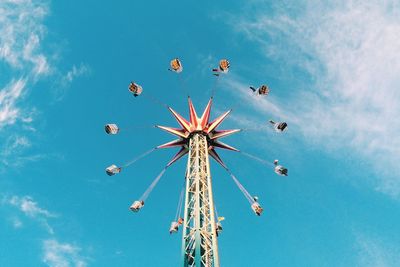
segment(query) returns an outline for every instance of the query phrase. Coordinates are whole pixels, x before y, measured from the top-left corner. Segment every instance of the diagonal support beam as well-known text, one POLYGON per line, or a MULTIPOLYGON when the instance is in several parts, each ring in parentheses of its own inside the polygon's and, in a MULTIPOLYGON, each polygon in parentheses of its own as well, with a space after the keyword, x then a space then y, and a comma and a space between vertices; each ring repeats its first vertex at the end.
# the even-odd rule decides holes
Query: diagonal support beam
POLYGON ((189 152, 187 151, 189 151, 187 147, 183 146, 178 152, 170 161, 167 165, 168 168, 170 166, 181 158, 189 152))
POLYGON ((189 134, 189 132, 184 130, 184 129, 175 128, 171 127, 155 125, 157 126, 154 126, 165 131, 169 133, 177 136, 183 138, 187 138, 189 134))
POLYGON ((229 114, 232 110, 233 109, 229 110, 220 116, 212 122, 211 121, 210 125, 207 130, 207 133, 210 133, 218 127, 229 114))
POLYGON ((175 111, 170 107, 168 107, 168 108, 175 118, 180 125, 188 132, 190 132, 190 123, 175 111))
POLYGON ((212 156, 215 161, 220 164, 223 168, 227 168, 227 167, 218 154, 213 147, 210 147, 209 150, 209 155, 212 156))
POLYGON ((212 142, 212 144, 215 148, 216 147, 223 149, 239 152, 239 150, 231 146, 219 141, 216 141, 212 142))
POLYGON ((197 129, 198 123, 198 119, 197 114, 190 97, 188 97, 189 108, 190 118, 190 123, 193 129, 190 130, 194 130, 197 129))
POLYGON ((217 131, 217 130, 210 134, 211 135, 211 139, 214 140, 220 138, 226 137, 233 134, 241 131, 241 129, 233 129, 231 130, 223 130, 217 131))
POLYGON ((202 115, 200 120, 201 122, 201 128, 204 129, 208 125, 210 117, 212 102, 213 98, 210 98, 210 99, 202 115))
POLYGON ((187 141, 183 139, 176 139, 178 140, 174 140, 164 144, 157 146, 157 149, 162 148, 169 148, 179 146, 183 146, 187 144, 187 141))

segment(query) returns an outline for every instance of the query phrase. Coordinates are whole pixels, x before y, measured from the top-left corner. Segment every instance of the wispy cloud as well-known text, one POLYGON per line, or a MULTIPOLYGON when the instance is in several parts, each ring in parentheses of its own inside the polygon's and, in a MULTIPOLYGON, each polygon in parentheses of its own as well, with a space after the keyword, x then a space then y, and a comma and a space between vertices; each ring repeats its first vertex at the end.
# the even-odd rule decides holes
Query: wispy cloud
POLYGON ((43 48, 47 30, 44 20, 49 13, 49 1, 43 0, 4 0, 0 2, 0 62, 4 63, 6 68, 6 72, 9 77, 3 77, 0 73, 0 108, 0 130, 6 126, 14 124, 18 121, 22 123, 31 123, 33 118, 30 115, 31 112, 28 107, 22 108, 24 96, 29 92, 39 79, 51 76, 54 76, 57 86, 67 87, 72 83, 75 78, 90 73, 90 69, 87 64, 73 65, 71 69, 64 75, 50 62, 51 54, 43 48))
POLYGON ((6 157, 10 155, 15 153, 15 152, 20 150, 31 146, 31 144, 29 140, 26 137, 22 136, 12 136, 8 138, 4 147, 3 148, 1 155, 4 157, 6 157))
POLYGON ((13 134, 5 139, 3 144, 0 148, 0 173, 7 171, 7 168, 14 167, 19 167, 29 162, 33 162, 51 156, 49 155, 45 155, 37 153, 31 153, 30 147, 32 147, 32 143, 26 136, 18 134, 13 134))
POLYGON ((23 224, 21 220, 18 217, 15 217, 11 218, 11 220, 12 224, 15 229, 18 229, 23 227, 23 224))
MULTIPOLYGON (((30 196, 19 196, 16 195, 12 196, 4 196, 0 204, 15 208, 19 212, 23 214, 28 218, 39 223, 43 227, 47 230, 48 238, 45 238, 42 244, 43 255, 42 259, 45 264, 52 267, 83 267, 87 266, 87 262, 88 258, 81 255, 81 249, 78 245, 69 243, 62 243, 55 238, 55 232, 50 223, 50 219, 58 219, 58 215, 44 208, 30 196)), ((12 215, 9 220, 14 228, 17 229, 23 227, 23 221, 18 216, 12 215)))
POLYGON ((73 65, 71 69, 62 77, 61 82, 63 86, 68 86, 74 79, 83 75, 86 75, 90 73, 91 71, 90 67, 88 65, 81 63, 79 66, 73 65))
POLYGON ((20 115, 20 109, 17 105, 17 100, 21 97, 22 91, 25 87, 26 81, 22 79, 13 80, 0 91, 0 129, 4 127, 5 125, 14 124, 20 115))
POLYGON ((34 76, 42 75, 48 73, 50 70, 47 57, 40 50, 41 41, 46 31, 46 29, 42 23, 44 18, 48 13, 48 3, 44 1, 18 0, 3 0, 0 4, 0 59, 8 63, 11 68, 24 71, 27 69, 31 70, 30 73, 34 76))
MULTIPOLYGON (((0 74, 0 137, 6 141, 0 144, 0 172, 7 169, 2 166, 20 166, 27 162, 44 158, 41 154, 32 155, 25 153, 28 148, 27 144, 31 142, 33 132, 37 134, 35 121, 39 113, 30 100, 25 101, 39 80, 44 80, 52 76, 52 83, 65 88, 70 85, 74 79, 90 72, 90 68, 85 64, 75 65, 63 76, 54 62, 51 62, 52 52, 45 48, 47 29, 44 22, 50 11, 50 1, 44 0, 2 0, 0 4, 0 62, 3 70, 0 74), (25 145, 18 141, 25 140, 25 145)), ((59 89, 49 86, 54 94, 58 94, 59 89)))
POLYGON ((28 196, 21 197, 17 196, 12 196, 8 201, 9 204, 14 206, 21 210, 24 214, 30 217, 35 218, 47 218, 56 217, 56 215, 43 208, 40 207, 36 201, 34 201, 32 197, 28 196))
POLYGON ((61 243, 55 239, 48 239, 43 242, 43 262, 51 267, 83 267, 87 266, 86 259, 80 255, 81 249, 79 247, 69 243, 61 243))
MULTIPOLYGON (((39 206, 39 205, 32 197, 28 196, 22 196, 24 197, 16 196, 11 197, 7 197, 2 200, 3 204, 6 204, 16 208, 21 212, 28 217, 33 219, 39 222, 50 234, 54 234, 54 230, 50 225, 48 221, 49 218, 54 218, 58 216, 49 211, 39 206)), ((15 227, 15 220, 13 224, 15 227)), ((22 221, 20 225, 22 227, 22 221)))
POLYGON ((48 15, 48 1, 14 0, 5 0, 0 2, 0 62, 4 65, 3 71, 0 75, 0 132, 7 126, 13 125, 18 122, 32 129, 31 123, 33 119, 32 115, 34 108, 24 105, 24 98, 37 80, 50 74, 52 70, 47 55, 43 52, 42 43, 47 30, 43 23, 44 18, 48 15))
POLYGON ((272 101, 261 101, 254 103, 257 108, 266 112, 278 112, 282 116, 292 120, 307 139, 323 147, 336 150, 350 148, 362 158, 374 162, 378 159, 385 164, 374 164, 377 171, 383 173, 376 184, 376 189, 395 197, 400 196, 400 179, 393 174, 394 170, 400 172, 397 161, 400 156, 400 121, 395 119, 400 116, 400 93, 399 89, 400 57, 399 51, 400 47, 400 5, 398 1, 388 0, 384 1, 334 1, 328 3, 324 1, 313 2, 301 1, 295 5, 286 3, 277 6, 274 14, 266 14, 261 8, 252 17, 242 17, 236 25, 236 29, 261 45, 261 52, 269 59, 281 63, 285 74, 296 68, 301 70, 309 76, 285 102, 283 110, 277 109, 272 101))
POLYGON ((355 247, 357 251, 357 266, 370 267, 395 267, 399 265, 400 259, 400 249, 392 244, 385 243, 384 241, 377 239, 370 238, 364 235, 357 235, 355 247))
POLYGON ((57 80, 54 84, 53 89, 56 101, 57 100, 61 100, 64 96, 67 91, 66 89, 70 87, 71 85, 77 78, 85 76, 90 75, 92 71, 88 64, 82 63, 78 64, 80 65, 74 65, 65 73, 59 73, 58 76, 57 80))
MULTIPOLYGON (((27 161, 37 160, 45 156, 38 154, 26 155, 33 143, 28 135, 36 131, 33 123, 36 118, 37 112, 31 101, 25 100, 38 81, 52 76, 56 82, 62 80, 67 86, 77 77, 89 72, 88 65, 73 66, 71 70, 63 77, 51 61, 52 56, 45 44, 45 39, 47 31, 44 21, 50 11, 49 6, 51 1, 45 0, 0 0, 0 62, 2 69, 0 76, 0 138, 3 138, 0 147, 0 172, 3 166, 12 167, 19 166, 27 161)), ((80 247, 67 243, 61 243, 55 239, 55 232, 51 223, 59 216, 44 208, 30 196, 19 196, 15 195, 4 197, 1 202, 3 208, 13 209, 10 213, 9 222, 17 229, 25 226, 23 222, 28 219, 46 229, 45 235, 48 239, 43 242, 43 261, 46 265, 59 267, 72 266, 82 267, 87 265, 85 259, 79 255, 80 247)))

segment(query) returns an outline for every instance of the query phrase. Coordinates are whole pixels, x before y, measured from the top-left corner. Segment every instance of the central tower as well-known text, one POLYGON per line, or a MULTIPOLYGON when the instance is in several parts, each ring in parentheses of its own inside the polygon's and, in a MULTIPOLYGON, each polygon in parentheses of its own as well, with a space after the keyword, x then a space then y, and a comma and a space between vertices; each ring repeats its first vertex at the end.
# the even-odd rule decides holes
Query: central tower
POLYGON ((239 129, 233 130, 216 130, 217 128, 232 110, 226 112, 213 121, 209 123, 212 101, 212 97, 209 101, 201 117, 197 116, 195 109, 189 97, 189 106, 190 120, 188 121, 171 108, 168 108, 182 128, 175 128, 163 126, 156 126, 180 138, 159 146, 156 148, 181 147, 178 152, 166 166, 169 166, 188 153, 188 159, 186 173, 186 188, 183 224, 182 251, 182 261, 184 267, 219 267, 218 247, 215 210, 214 205, 212 189, 212 181, 210 172, 209 155, 225 168, 227 168, 217 153, 215 148, 239 151, 230 146, 219 141, 219 139, 240 131, 239 129))
POLYGON ((208 147, 207 136, 201 133, 195 133, 190 137, 189 146, 189 152, 186 176, 186 185, 185 208, 183 228, 182 250, 184 266, 219 267, 218 248, 214 207, 208 152, 208 147))

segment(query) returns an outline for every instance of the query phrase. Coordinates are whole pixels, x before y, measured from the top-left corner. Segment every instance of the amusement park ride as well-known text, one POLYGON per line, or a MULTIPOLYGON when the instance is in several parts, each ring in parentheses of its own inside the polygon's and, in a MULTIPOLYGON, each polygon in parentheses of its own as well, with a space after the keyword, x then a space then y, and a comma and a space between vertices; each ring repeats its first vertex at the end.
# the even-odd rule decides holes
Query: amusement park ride
MULTIPOLYGON (((178 152, 167 164, 144 193, 139 200, 135 201, 130 207, 133 212, 137 212, 144 207, 146 199, 163 175, 166 169, 188 153, 188 158, 186 170, 186 180, 185 191, 182 190, 177 212, 175 219, 171 224, 170 233, 176 233, 181 225, 183 230, 182 245, 182 263, 184 267, 190 266, 203 267, 219 267, 218 246, 217 238, 222 229, 221 222, 224 217, 217 217, 213 199, 212 182, 209 160, 209 155, 226 170, 249 202, 252 209, 256 215, 261 216, 263 209, 258 202, 258 198, 250 195, 239 181, 225 164, 217 153, 216 149, 222 149, 239 152, 239 150, 219 140, 223 138, 241 131, 241 129, 221 130, 217 129, 232 110, 227 111, 214 120, 210 120, 210 114, 213 100, 212 96, 202 114, 199 118, 189 96, 188 100, 189 108, 189 121, 171 108, 167 107, 181 127, 177 128, 156 125, 156 127, 176 136, 176 140, 160 145, 151 150, 146 152, 127 164, 121 167, 114 165, 109 166, 106 170, 107 175, 114 175, 141 158, 157 149, 166 148, 181 148, 178 152), (184 217, 180 215, 184 198, 184 217)), ((224 59, 219 62, 218 68, 213 69, 213 74, 218 77, 228 72, 230 66, 228 60, 224 59)), ((264 161, 272 165, 277 175, 288 176, 288 170, 276 161, 272 163, 264 161)), ((180 73, 183 69, 182 64, 177 57, 170 62, 170 71, 180 73)), ((258 88, 250 87, 255 95, 268 95, 270 91, 267 85, 263 85, 258 88)), ((133 82, 129 86, 129 90, 136 97, 142 94, 144 88, 133 82)), ((279 122, 269 121, 273 128, 278 132, 283 132, 287 127, 286 122, 279 122)), ((105 128, 106 134, 116 134, 120 131, 116 124, 106 124, 105 128)), ((242 154, 261 161, 263 160, 249 154, 242 152, 242 154)))

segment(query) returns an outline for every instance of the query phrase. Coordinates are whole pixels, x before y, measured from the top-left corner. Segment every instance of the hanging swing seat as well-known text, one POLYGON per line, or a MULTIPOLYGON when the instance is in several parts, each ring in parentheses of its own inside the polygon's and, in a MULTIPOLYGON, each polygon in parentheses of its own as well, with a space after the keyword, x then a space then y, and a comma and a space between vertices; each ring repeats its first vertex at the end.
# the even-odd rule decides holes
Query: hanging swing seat
POLYGON ((138 212, 140 209, 144 207, 144 201, 138 201, 140 200, 136 201, 130 206, 130 210, 134 212, 138 212))
POLYGON ((112 176, 121 172, 121 167, 117 167, 117 166, 113 164, 113 165, 110 166, 106 168, 106 173, 110 176, 112 176))
POLYGON ((251 206, 251 207, 257 216, 260 216, 263 211, 263 209, 258 202, 254 202, 251 206))

